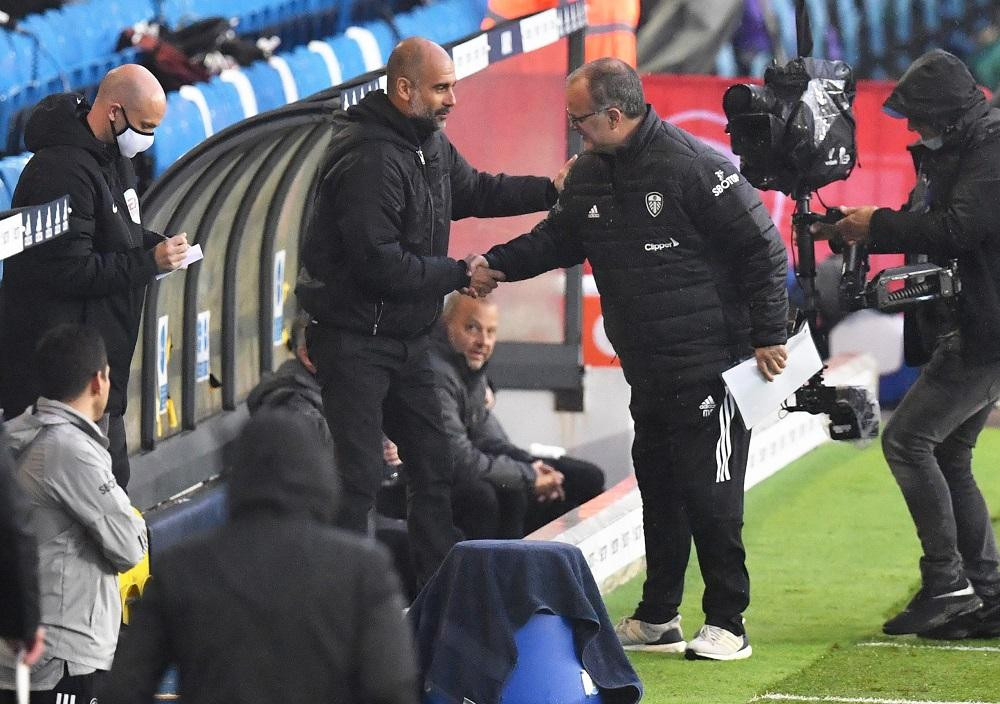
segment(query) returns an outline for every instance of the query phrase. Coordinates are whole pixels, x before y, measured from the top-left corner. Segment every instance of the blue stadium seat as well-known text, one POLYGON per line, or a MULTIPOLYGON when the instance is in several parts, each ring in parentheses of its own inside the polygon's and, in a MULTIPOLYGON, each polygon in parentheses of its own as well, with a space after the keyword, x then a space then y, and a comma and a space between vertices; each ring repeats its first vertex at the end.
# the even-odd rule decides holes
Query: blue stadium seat
POLYGON ((332 48, 339 62, 344 80, 366 73, 365 65, 358 44, 342 34, 325 40, 332 48))
POLYGON ((856 65, 860 56, 860 37, 859 37, 861 17, 854 0, 837 0, 836 8, 837 18, 844 50, 844 60, 852 66, 856 65))
POLYGON ((467 0, 444 0, 428 6, 417 8, 410 12, 396 16, 395 23, 402 37, 419 35, 439 43, 446 43, 460 38, 477 31, 485 11, 485 4, 480 2, 471 2, 467 0))
MULTIPOLYGON (((874 61, 878 64, 884 61, 887 53, 887 43, 884 22, 887 0, 864 0, 865 25, 868 31, 868 49, 874 61)), ((884 77, 884 68, 878 67, 874 76, 876 78, 884 77)))
POLYGON ((362 25, 363 28, 371 32, 377 42, 381 55, 381 65, 384 65, 396 44, 397 40, 391 29, 387 23, 383 21, 369 22, 362 25))
POLYGON ((206 83, 196 84, 205 96, 208 105, 214 132, 218 132, 231 125, 245 118, 236 88, 232 85, 223 81, 216 76, 206 83))
POLYGON ((254 89, 259 111, 263 112, 277 108, 285 104, 285 95, 281 79, 277 71, 265 62, 259 62, 243 70, 254 89))
POLYGON ((20 176, 31 155, 29 154, 23 154, 21 155, 4 157, 0 162, 0 180, 8 192, 13 196, 20 176))
MULTIPOLYGON (((294 78, 300 99, 306 97, 326 88, 330 87, 330 76, 327 66, 320 56, 304 47, 300 47, 287 54, 281 55, 288 64, 294 78)), ((345 81, 349 75, 344 73, 345 81)))
POLYGON ((147 512, 144 517, 147 525, 149 536, 149 548, 151 569, 155 575, 156 556, 187 538, 223 524, 226 520, 227 510, 226 492, 224 486, 217 484, 210 487, 199 490, 188 496, 147 512))
POLYGON ((592 682, 590 691, 584 688, 584 669, 575 647, 572 621, 567 618, 544 612, 537 612, 514 633, 517 655, 516 665, 507 680, 500 698, 500 704, 521 704, 527 702, 559 702, 563 704, 600 704, 605 700, 592 682))
POLYGON ((172 91, 167 98, 167 111, 163 121, 156 131, 156 137, 151 149, 154 165, 154 175, 159 176, 175 161, 185 153, 205 139, 206 135, 201 113, 195 104, 172 91))

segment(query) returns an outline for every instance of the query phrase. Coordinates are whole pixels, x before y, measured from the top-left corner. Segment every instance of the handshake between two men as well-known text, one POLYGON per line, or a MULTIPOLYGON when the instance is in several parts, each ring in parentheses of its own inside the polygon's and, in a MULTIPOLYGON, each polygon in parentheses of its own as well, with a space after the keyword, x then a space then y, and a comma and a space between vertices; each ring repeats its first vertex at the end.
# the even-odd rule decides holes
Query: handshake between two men
POLYGON ((498 287, 499 282, 507 280, 503 272, 490 268, 489 263, 482 254, 469 254, 464 259, 467 266, 470 281, 468 286, 460 290, 462 294, 477 298, 481 298, 486 296, 498 287))

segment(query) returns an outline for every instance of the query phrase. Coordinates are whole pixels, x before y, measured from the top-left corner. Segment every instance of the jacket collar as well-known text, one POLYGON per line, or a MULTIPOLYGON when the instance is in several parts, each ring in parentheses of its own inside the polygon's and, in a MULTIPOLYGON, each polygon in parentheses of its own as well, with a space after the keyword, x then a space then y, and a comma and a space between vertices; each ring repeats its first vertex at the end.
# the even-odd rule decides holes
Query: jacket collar
POLYGON ((53 425, 61 423, 70 423, 89 435, 106 449, 109 445, 109 440, 95 422, 86 417, 70 406, 61 402, 43 397, 39 397, 31 411, 36 416, 46 425, 53 425))
POLYGON ((646 104, 646 114, 633 133, 626 142, 615 150, 614 155, 617 160, 624 161, 631 161, 638 157, 647 147, 662 124, 661 120, 652 105, 646 104))
POLYGON ((400 112, 390 101, 385 91, 379 90, 367 94, 360 103, 348 109, 348 116, 353 121, 376 123, 389 130, 408 145, 414 148, 421 148, 436 131, 422 126, 419 123, 400 112))

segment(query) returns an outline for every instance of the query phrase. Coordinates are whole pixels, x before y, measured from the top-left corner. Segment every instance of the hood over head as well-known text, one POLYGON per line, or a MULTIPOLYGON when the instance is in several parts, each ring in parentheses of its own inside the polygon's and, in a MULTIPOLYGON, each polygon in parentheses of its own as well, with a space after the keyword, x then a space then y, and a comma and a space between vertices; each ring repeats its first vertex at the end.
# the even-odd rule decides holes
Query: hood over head
POLYGON ((85 120, 91 106, 81 95, 70 93, 62 93, 48 96, 39 102, 32 111, 25 128, 25 144, 30 151, 36 152, 45 147, 58 146, 72 146, 85 149, 106 160, 112 156, 113 145, 103 143, 95 137, 85 120))
POLYGON ((962 117, 978 106, 986 107, 985 96, 965 64, 953 54, 940 49, 935 49, 916 59, 899 80, 894 89, 883 105, 885 112, 893 117, 903 117, 932 127, 943 133, 956 126, 962 117))
POLYGON ((318 436, 313 424, 301 415, 282 410, 264 409, 252 417, 238 438, 233 466, 228 475, 230 517, 236 517, 261 510, 278 515, 307 515, 318 521, 332 523, 335 513, 339 489, 334 471, 332 454, 318 436))

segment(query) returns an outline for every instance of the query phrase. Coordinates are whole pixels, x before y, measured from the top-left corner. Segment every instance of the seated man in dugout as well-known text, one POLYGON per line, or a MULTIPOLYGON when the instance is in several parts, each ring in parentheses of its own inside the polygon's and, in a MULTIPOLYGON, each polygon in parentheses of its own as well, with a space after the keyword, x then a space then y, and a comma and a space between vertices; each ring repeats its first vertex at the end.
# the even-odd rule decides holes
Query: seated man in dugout
POLYGON ((600 494, 604 489, 604 471, 591 463, 570 457, 539 458, 513 444, 492 411, 493 400, 486 369, 495 347, 499 325, 499 309, 491 300, 454 295, 447 299, 441 322, 434 335, 430 354, 451 451, 455 461, 453 499, 455 522, 468 538, 519 538, 600 494))

